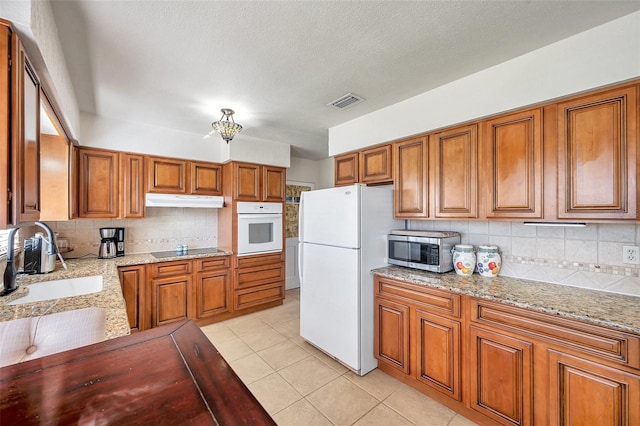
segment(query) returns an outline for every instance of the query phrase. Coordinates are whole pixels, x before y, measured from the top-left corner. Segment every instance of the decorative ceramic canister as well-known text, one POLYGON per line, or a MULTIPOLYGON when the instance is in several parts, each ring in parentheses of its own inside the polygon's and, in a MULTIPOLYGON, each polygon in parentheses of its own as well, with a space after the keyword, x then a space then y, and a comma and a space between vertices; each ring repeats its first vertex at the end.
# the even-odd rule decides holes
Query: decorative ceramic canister
POLYGON ((501 256, 497 246, 492 246, 482 245, 478 247, 477 254, 477 270, 480 275, 487 277, 493 277, 497 276, 501 268, 501 256))
POLYGON ((473 245, 455 245, 453 251, 453 263, 455 271, 459 275, 466 276, 470 276, 473 274, 476 264, 476 257, 473 245))

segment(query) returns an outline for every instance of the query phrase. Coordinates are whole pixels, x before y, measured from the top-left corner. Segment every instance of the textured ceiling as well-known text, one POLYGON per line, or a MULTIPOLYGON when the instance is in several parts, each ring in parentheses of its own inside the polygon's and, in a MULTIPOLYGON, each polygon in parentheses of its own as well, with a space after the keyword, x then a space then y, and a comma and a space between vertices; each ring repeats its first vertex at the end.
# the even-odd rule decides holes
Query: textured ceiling
POLYGON ((118 119, 166 127, 205 135, 211 130, 210 123, 220 117, 220 108, 235 109, 235 119, 245 127, 239 138, 247 136, 292 144, 292 156, 314 159, 326 158, 328 128, 549 44, 640 9, 639 1, 331 1, 85 1, 51 0, 54 14, 81 111, 118 119), (346 110, 329 109, 326 104, 351 91, 367 100, 346 110))

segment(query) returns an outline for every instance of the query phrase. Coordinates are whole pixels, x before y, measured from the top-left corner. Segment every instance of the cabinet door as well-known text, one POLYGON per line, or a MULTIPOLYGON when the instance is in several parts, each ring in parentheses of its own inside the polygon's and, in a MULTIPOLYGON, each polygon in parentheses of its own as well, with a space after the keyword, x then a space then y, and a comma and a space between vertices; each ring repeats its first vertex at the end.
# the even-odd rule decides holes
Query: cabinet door
POLYGON ((190 183, 191 181, 190 191, 192 194, 205 195, 222 195, 222 166, 218 164, 198 162, 190 162, 190 183))
POLYGON ((286 180, 285 173, 285 169, 278 167, 262 166, 262 193, 262 200, 270 202, 285 202, 285 184, 286 180))
POLYGON ((640 425, 640 377, 561 353, 549 349, 549 372, 550 388, 548 404, 551 424, 564 425, 640 425))
POLYGON ((80 165, 79 174, 79 218, 117 218, 119 213, 118 205, 119 161, 119 154, 115 152, 80 148, 79 153, 79 161, 80 165))
POLYGON ((359 153, 360 177, 359 182, 368 184, 373 183, 387 183, 393 181, 392 166, 393 166, 392 157, 392 145, 385 145, 378 147, 364 150, 359 153))
POLYGON ((260 166, 255 164, 243 163, 234 163, 234 199, 244 201, 260 201, 260 180, 261 176, 260 171, 260 166))
POLYGON ((145 318, 146 303, 145 302, 145 289, 146 285, 145 274, 145 265, 133 265, 135 266, 122 267, 118 269, 122 291, 126 306, 126 309, 131 331, 141 331, 148 328, 147 318, 145 318))
POLYGON ((488 218, 542 218, 543 167, 542 146, 542 109, 534 109, 496 118, 485 122, 481 149, 482 181, 486 186, 486 191, 481 191, 488 218))
POLYGON ((11 31, 7 26, 0 24, 0 136, 0 229, 6 229, 11 223, 11 185, 12 181, 11 174, 11 159, 10 157, 11 135, 10 131, 11 127, 11 79, 9 62, 11 58, 11 31))
POLYGON ((144 156, 125 153, 120 153, 121 162, 120 167, 120 184, 122 212, 121 218, 141 218, 145 217, 144 202, 144 156))
POLYGON ((469 331, 470 341, 469 353, 470 357, 470 404, 471 408, 502 424, 509 425, 533 425, 532 414, 532 377, 533 372, 532 357, 532 343, 471 326, 469 331))
POLYGON ((334 159, 334 185, 337 186, 351 185, 358 182, 359 173, 358 166, 358 152, 336 156, 334 159))
POLYGON ((40 219, 40 83, 20 42, 14 34, 17 61, 14 65, 15 81, 14 104, 14 169, 13 173, 14 193, 13 204, 15 215, 13 219, 15 224, 30 221, 34 221, 40 219))
POLYGON ((461 360, 460 337, 460 322, 447 319, 439 316, 416 310, 416 336, 415 340, 416 360, 416 372, 418 381, 423 383, 456 400, 461 400, 461 385, 460 378, 461 360))
POLYGON ((193 300, 192 291, 192 276, 190 275, 153 279, 150 286, 151 290, 151 312, 152 328, 184 319, 192 318, 192 307, 190 306, 193 300))
POLYGON ((374 353, 376 358, 379 362, 397 369, 407 374, 410 374, 410 345, 409 306, 379 298, 375 298, 374 305, 374 353))
POLYGON ((477 124, 461 127, 438 133, 430 136, 435 203, 435 218, 478 218, 477 185, 478 178, 477 171, 478 150, 477 131, 477 124))
POLYGON ((568 101, 558 105, 558 218, 563 219, 637 219, 637 189, 636 188, 638 129, 637 86, 631 86, 568 101))
POLYGON ((225 312, 228 312, 231 308, 231 289, 228 270, 221 270, 221 271, 202 273, 196 274, 196 319, 199 319, 225 312))
POLYGON ((185 194, 188 190, 187 174, 188 172, 188 161, 169 158, 153 157, 147 157, 147 192, 185 194))
POLYGON ((426 138, 420 138, 396 143, 393 146, 394 172, 394 182, 395 186, 394 197, 394 214, 396 218, 428 218, 428 144, 426 138))
POLYGON ((79 216, 79 206, 80 202, 79 197, 80 190, 79 185, 80 182, 79 177, 80 163, 79 165, 80 157, 80 151, 79 147, 69 142, 69 168, 68 172, 69 178, 69 219, 77 219, 79 216))

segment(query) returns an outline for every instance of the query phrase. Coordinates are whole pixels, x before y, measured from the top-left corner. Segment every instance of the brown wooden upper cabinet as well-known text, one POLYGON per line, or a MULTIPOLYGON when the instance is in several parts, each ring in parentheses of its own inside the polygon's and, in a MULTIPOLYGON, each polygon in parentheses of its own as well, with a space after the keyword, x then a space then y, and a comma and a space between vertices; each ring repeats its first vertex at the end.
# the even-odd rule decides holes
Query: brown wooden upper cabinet
POLYGON ((147 192, 186 194, 189 190, 188 175, 189 171, 188 166, 188 161, 173 158, 153 157, 147 157, 147 192))
POLYGON ((254 201, 285 202, 285 187, 286 181, 284 168, 248 163, 232 162, 233 176, 233 199, 243 201, 254 201))
POLYGON ((79 156, 79 170, 78 176, 79 182, 78 201, 80 218, 119 218, 119 152, 87 148, 80 148, 78 152, 79 156))
POLYGON ((393 182, 393 177, 392 170, 393 166, 392 157, 392 146, 389 144, 359 151, 359 182, 367 184, 393 182))
POLYGON ((393 182, 393 152, 391 143, 386 145, 369 148, 361 151, 344 154, 334 157, 334 182, 335 186, 340 186, 351 185, 356 183, 373 184, 383 184, 393 182))
POLYGON ((558 219, 637 219, 637 186, 638 104, 638 85, 634 85, 596 93, 591 95, 572 99, 558 104, 558 219))
POLYGON ((357 152, 353 153, 349 153, 334 157, 334 182, 335 186, 351 185, 358 182, 359 174, 358 170, 359 156, 357 152))
POLYGON ((285 193, 286 183, 285 170, 284 168, 269 166, 262 166, 262 200, 272 202, 281 202, 285 201, 285 193))
POLYGON ((190 164, 190 194, 207 195, 222 195, 222 166, 218 164, 191 161, 190 164))
POLYGON ((155 157, 147 157, 147 192, 158 193, 192 194, 203 195, 222 195, 222 169, 220 164, 212 163, 191 161, 173 158, 155 157))
POLYGON ((40 82, 21 42, 8 21, 0 20, 0 127, 2 133, 0 137, 0 165, 2 170, 0 180, 2 191, 0 202, 0 229, 39 219, 41 206, 40 193, 40 133, 39 129, 40 113, 40 82))
POLYGON ((11 186, 12 182, 10 165, 11 161, 10 157, 12 136, 11 129, 11 96, 12 92, 11 88, 12 82, 9 63, 11 58, 11 40, 12 30, 0 20, 0 55, 0 229, 5 229, 12 223, 11 204, 11 186))
POLYGON ((121 195, 122 218, 143 218, 145 215, 145 196, 143 191, 144 185, 144 156, 139 154, 120 153, 120 183, 119 187, 121 195))
MULTIPOLYGON (((78 217, 83 218, 144 218, 144 157, 140 155, 99 149, 81 147, 72 151, 77 151, 78 170, 77 174, 78 184, 77 190, 78 196, 78 217)), ((75 173, 71 172, 72 179, 75 173)))
POLYGON ((434 196, 435 218, 478 218, 478 145, 477 124, 470 125, 452 128, 445 131, 430 135, 430 141, 432 182, 434 186, 434 196))
POLYGON ((534 109, 500 116, 483 122, 482 144, 480 153, 481 175, 480 193, 487 218, 510 218, 515 219, 542 218, 543 182, 542 109, 534 109))
POLYGON ((394 194, 394 215, 398 218, 423 218, 428 217, 428 144, 426 136, 399 142, 393 144, 394 174, 395 189, 394 194))

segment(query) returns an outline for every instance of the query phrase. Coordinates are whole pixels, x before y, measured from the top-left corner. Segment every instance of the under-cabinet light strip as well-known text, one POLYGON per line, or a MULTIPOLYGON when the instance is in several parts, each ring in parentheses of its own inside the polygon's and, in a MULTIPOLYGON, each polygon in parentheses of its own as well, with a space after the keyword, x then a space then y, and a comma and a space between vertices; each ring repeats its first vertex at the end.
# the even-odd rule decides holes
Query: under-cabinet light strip
POLYGON ((587 223, 575 222, 565 222, 567 223, 559 222, 524 222, 524 225, 532 226, 536 226, 559 227, 585 227, 587 223))

